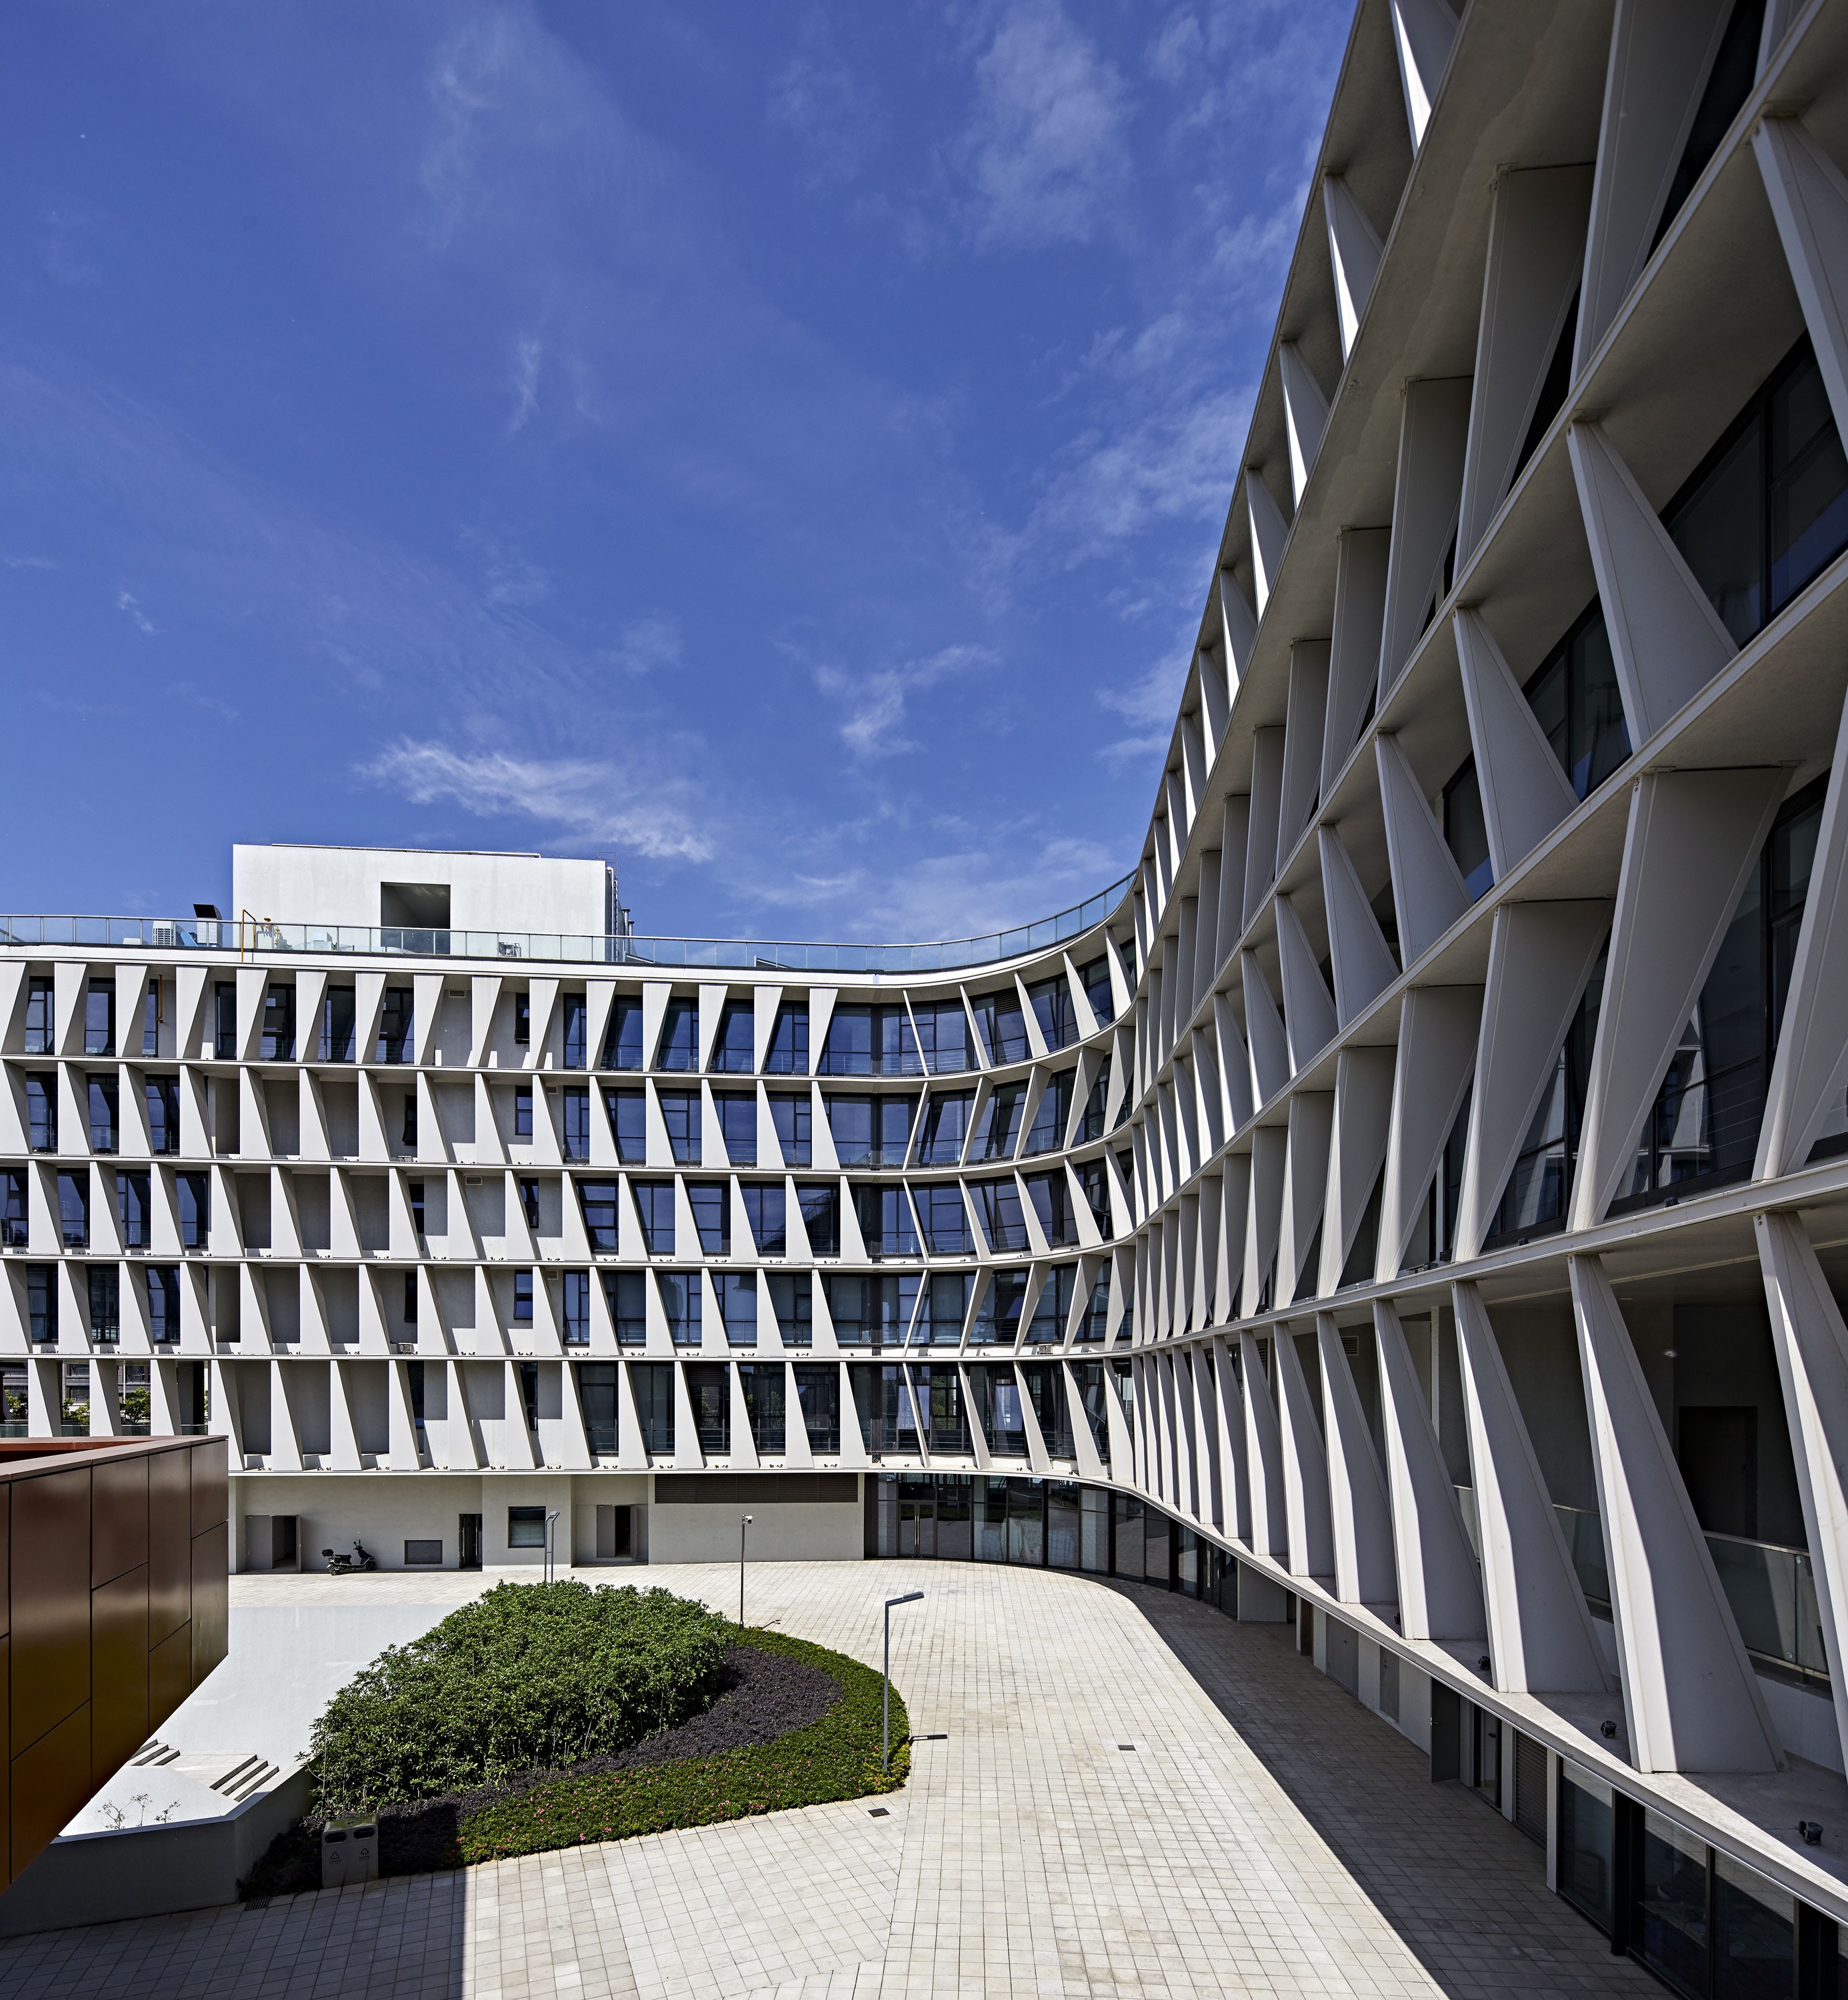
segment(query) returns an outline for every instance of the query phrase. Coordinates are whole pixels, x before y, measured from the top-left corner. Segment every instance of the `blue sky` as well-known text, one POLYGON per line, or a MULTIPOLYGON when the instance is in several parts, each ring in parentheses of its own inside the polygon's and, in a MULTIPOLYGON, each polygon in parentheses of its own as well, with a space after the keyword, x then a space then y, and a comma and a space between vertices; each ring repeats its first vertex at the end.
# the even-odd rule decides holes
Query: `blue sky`
POLYGON ((644 932, 905 939, 972 932, 1063 908, 1124 872, 1138 848, 1347 23, 1324 0, 862 6, 415 4, 415 0, 17 0, 0 20, 0 633, 16 744, 1 796, 12 908, 139 914, 227 896, 231 842, 286 839, 612 853, 644 932))

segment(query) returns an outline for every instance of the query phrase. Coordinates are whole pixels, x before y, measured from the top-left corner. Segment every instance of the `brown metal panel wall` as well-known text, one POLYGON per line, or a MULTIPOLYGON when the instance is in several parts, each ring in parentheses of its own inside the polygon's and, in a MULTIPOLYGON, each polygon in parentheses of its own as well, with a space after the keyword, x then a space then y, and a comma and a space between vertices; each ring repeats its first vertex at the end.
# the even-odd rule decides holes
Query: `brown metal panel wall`
MULTIPOLYGON (((9 1581, 11 1484, 0 1482, 0 1635, 9 1632, 10 1584, 9 1581)), ((5 1729, 5 1712, 0 1710, 0 1733, 5 1729)))
POLYGON ((92 1712, 91 1776, 99 1787, 147 1740, 150 1733, 148 1642, 148 1571, 144 1564, 98 1587, 91 1592, 92 1667, 92 1712))
MULTIPOLYGON (((14 1645, 10 1733, 16 1763, 49 1731, 62 1723, 89 1699, 89 1610, 91 1472, 88 1465, 15 1480, 12 1484, 11 1621, 14 1645)), ((87 1780, 89 1766, 87 1728, 82 1765, 87 1780)))
POLYGON ((119 1458, 102 1457, 92 1466, 92 1516, 90 1582, 94 1587, 146 1565, 148 1557, 149 1456, 138 1453, 119 1458))
POLYGON ((209 1529, 226 1523, 229 1520, 228 1444, 223 1438, 203 1439, 185 1455, 190 1461, 192 1534, 196 1536, 209 1529))
POLYGON ((152 1734, 186 1700, 193 1689, 191 1628, 189 1622, 152 1649, 147 1657, 148 1734, 152 1734))
POLYGON ((229 1525, 223 1521, 193 1537, 192 1546, 191 1684, 196 1688, 227 1655, 228 1641, 228 1593, 229 1525))
POLYGON ((10 1883, 14 1872, 11 1866, 11 1766, 9 1718, 10 1707, 10 1639, 0 1637, 0 1883, 10 1883))
POLYGON ((148 1644, 151 1650, 185 1627, 189 1620, 192 1580, 190 1464, 198 1454, 195 1450, 171 1450, 153 1454, 148 1460, 150 1586, 148 1644))
POLYGON ((93 1793, 90 1762, 90 1713, 88 1701, 12 1760, 12 1854, 20 1867, 37 1856, 75 1815, 93 1793))

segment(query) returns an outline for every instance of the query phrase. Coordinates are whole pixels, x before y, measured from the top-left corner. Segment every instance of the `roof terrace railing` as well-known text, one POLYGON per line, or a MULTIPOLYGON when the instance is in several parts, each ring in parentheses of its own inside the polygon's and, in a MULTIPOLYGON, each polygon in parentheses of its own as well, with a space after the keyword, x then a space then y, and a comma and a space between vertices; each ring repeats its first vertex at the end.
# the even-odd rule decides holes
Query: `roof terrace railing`
POLYGON ((344 953, 585 963, 637 967, 733 969, 880 976, 929 974, 996 964, 1058 945, 1081 935, 1110 915, 1135 880, 1133 873, 1079 905, 1027 925, 972 938, 938 943, 882 945, 333 925, 236 919, 19 915, 0 917, 0 946, 233 950, 243 957, 269 953, 344 953))

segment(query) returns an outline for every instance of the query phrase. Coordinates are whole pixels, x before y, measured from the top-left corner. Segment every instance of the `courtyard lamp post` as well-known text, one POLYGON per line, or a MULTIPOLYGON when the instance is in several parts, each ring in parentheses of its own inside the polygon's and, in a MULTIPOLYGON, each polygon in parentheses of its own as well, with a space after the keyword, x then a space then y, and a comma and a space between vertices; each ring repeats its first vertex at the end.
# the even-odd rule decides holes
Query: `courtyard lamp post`
POLYGON ((886 1599, 884 1608, 884 1686, 882 1696, 882 1773, 889 1771, 890 1734, 890 1613, 894 1606, 921 1600, 924 1593, 919 1590, 886 1599))
POLYGON ((547 1584, 555 1580, 555 1535, 554 1525, 559 1516, 557 1509, 547 1512, 545 1519, 544 1578, 547 1584))
POLYGON ((749 1526, 752 1524, 754 1517, 748 1513, 741 1516, 740 1554, 738 1597, 739 1604, 738 1623, 742 1629, 745 1621, 745 1572, 746 1538, 749 1526))

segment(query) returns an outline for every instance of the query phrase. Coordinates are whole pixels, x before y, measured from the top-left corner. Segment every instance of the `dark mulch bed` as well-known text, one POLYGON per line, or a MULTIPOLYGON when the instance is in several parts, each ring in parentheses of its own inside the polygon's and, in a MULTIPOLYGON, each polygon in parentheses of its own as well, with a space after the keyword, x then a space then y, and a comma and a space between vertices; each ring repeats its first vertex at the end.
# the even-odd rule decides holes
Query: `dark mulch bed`
MULTIPOLYGON (((497 1786, 384 1808, 378 1816, 380 1872, 386 1876, 437 1870, 459 1865, 461 1823, 473 1813, 563 1778, 602 1776, 766 1744, 822 1718, 841 1700, 842 1687, 831 1675, 810 1664, 746 1644, 735 1644, 727 1651, 720 1693, 707 1710, 675 1728, 657 1732, 616 1756, 592 1759, 561 1771, 532 1771, 497 1786)), ((244 1889, 248 1897, 284 1894, 320 1887, 320 1819, 311 1817, 283 1832, 264 1855, 244 1889)))

